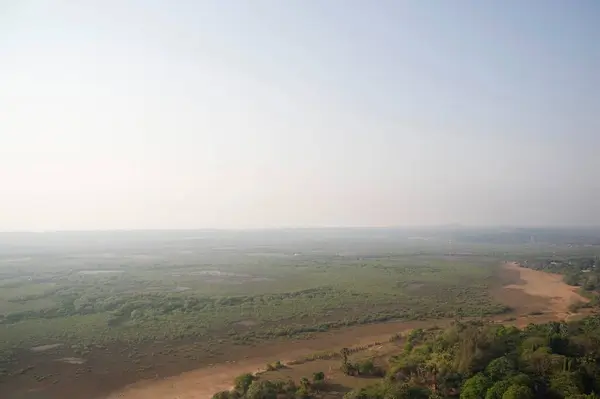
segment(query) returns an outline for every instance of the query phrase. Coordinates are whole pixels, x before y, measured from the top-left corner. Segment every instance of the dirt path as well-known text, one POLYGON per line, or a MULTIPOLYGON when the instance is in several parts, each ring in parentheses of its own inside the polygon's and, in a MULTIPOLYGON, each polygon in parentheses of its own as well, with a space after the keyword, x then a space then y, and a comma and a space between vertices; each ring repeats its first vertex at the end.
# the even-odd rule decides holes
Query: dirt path
MULTIPOLYGON (((314 340, 279 343, 274 343, 261 348, 253 348, 254 355, 244 360, 206 367, 164 379, 141 381, 113 394, 109 395, 107 399, 210 399, 214 393, 231 388, 232 382, 236 376, 246 372, 255 372, 264 368, 267 363, 277 360, 288 361, 302 357, 320 350, 338 349, 345 346, 363 345, 374 342, 385 342, 392 334, 415 328, 449 324, 450 320, 437 320, 420 322, 398 322, 354 327, 318 335, 314 340)), ((510 280, 518 282, 507 285, 499 289, 502 294, 498 297, 517 309, 520 313, 510 323, 521 327, 533 322, 546 322, 552 320, 563 319, 569 316, 568 306, 575 301, 588 301, 576 292, 575 288, 567 285, 562 280, 562 276, 524 268, 514 263, 504 264, 504 272, 513 276, 510 280), (544 313, 538 316, 529 315, 531 308, 522 305, 530 299, 536 303, 536 309, 544 313)))

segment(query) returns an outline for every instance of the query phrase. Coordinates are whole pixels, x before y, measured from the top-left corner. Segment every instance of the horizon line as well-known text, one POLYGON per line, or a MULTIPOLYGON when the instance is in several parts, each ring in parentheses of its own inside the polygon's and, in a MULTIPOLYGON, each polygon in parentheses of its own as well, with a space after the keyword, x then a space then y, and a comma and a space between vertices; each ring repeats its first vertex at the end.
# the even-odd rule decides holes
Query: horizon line
POLYGON ((446 229, 450 228, 469 229, 540 229, 600 229, 600 225, 555 225, 551 224, 545 225, 515 225, 511 224, 483 225, 475 225, 456 223, 446 223, 444 224, 402 225, 379 226, 371 225, 359 225, 301 226, 261 227, 242 227, 238 228, 228 227, 221 228, 213 227, 183 228, 117 228, 95 229, 30 229, 0 230, 0 234, 16 234, 71 233, 132 232, 183 232, 190 231, 221 232, 239 232, 289 230, 335 230, 342 229, 351 230, 371 229, 382 230, 405 229, 429 229, 442 228, 446 229))

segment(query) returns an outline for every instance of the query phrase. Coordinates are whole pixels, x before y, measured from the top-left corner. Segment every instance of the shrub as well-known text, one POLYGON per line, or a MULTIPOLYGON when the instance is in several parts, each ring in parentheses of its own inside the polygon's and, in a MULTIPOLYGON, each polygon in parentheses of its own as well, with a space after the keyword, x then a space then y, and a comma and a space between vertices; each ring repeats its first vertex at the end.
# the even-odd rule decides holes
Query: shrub
POLYGON ((234 382, 234 389, 242 394, 246 394, 249 388, 252 383, 256 378, 255 376, 249 373, 245 373, 237 377, 236 378, 234 382))
POLYGON ((268 364, 267 365, 266 367, 267 371, 273 371, 281 369, 285 367, 281 362, 280 360, 276 361, 276 362, 268 364))

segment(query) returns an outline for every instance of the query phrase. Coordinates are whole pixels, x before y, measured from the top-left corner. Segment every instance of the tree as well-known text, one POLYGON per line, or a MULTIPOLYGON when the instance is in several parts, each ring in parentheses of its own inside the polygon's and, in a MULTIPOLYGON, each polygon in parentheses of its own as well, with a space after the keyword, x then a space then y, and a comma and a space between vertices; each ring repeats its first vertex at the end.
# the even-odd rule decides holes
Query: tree
POLYGON ((313 382, 315 382, 324 381, 325 377, 325 374, 322 372, 317 372, 313 373, 313 382))
POLYGON ((213 395, 212 399, 230 399, 231 395, 229 391, 222 391, 213 395))
POLYGON ((445 396, 456 396, 455 393, 459 392, 462 382, 462 376, 458 373, 453 372, 451 373, 447 373, 438 377, 436 382, 438 391, 442 393, 444 397, 445 396))
POLYGON ((486 392, 485 399, 502 399, 504 394, 511 385, 512 385, 510 381, 506 380, 502 380, 494 383, 486 392))
POLYGON ((360 361, 357 365, 358 373, 360 375, 364 375, 368 376, 369 375, 373 375, 375 371, 375 367, 374 363, 370 360, 366 360, 361 362, 360 361))
POLYGON ((296 392, 298 388, 297 387, 294 381, 290 379, 285 383, 284 383, 282 387, 282 391, 289 394, 294 393, 296 392))
POLYGON ((529 351, 524 351, 522 357, 531 372, 539 375, 544 376, 548 375, 551 371, 553 358, 551 349, 547 347, 540 347, 533 352, 529 351))
POLYGON ((490 362, 485 369, 486 374, 489 376, 492 381, 499 381, 504 379, 514 372, 514 363, 504 356, 495 359, 490 362))
POLYGON ((310 382, 307 377, 302 377, 300 380, 300 387, 306 389, 307 391, 310 387, 310 382))
POLYGON ((297 396, 301 397, 302 398, 309 398, 310 396, 310 389, 311 385, 309 381, 306 377, 302 377, 300 380, 300 386, 298 390, 297 391, 297 396))
POLYGON ((567 397, 576 395, 582 393, 582 383, 580 378, 578 374, 571 372, 560 372, 553 375, 550 380, 550 389, 556 394, 560 396, 567 397))
POLYGON ((247 391, 250 386, 255 379, 254 375, 253 375, 249 373, 245 373, 245 374, 240 375, 235 379, 234 384, 234 389, 242 394, 246 394, 247 391))
POLYGON ((479 399, 484 398, 487 390, 490 386, 490 381, 483 373, 479 373, 465 381, 462 387, 460 397, 462 399, 479 399))
POLYGON ((526 374, 520 373, 515 375, 514 375, 508 379, 511 383, 512 384, 519 385, 523 385, 531 387, 533 384, 531 377, 526 374))
POLYGON ((353 390, 344 395, 344 399, 370 399, 374 398, 407 399, 426 399, 437 398, 435 393, 432 397, 432 392, 428 389, 424 387, 416 385, 412 382, 397 383, 390 381, 382 381, 381 383, 369 386, 365 388, 353 390))
POLYGON ((563 277, 563 281, 567 284, 573 286, 575 286, 579 285, 580 276, 578 274, 570 273, 572 274, 568 274, 563 277))
POLYGON ((254 380, 250 385, 245 395, 247 399, 277 399, 277 390, 273 383, 269 381, 262 381, 254 380))
POLYGON ((340 352, 341 356, 342 356, 342 360, 343 364, 347 364, 348 362, 348 357, 350 352, 348 348, 344 347, 340 352))
POLYGON ((340 352, 340 353, 342 357, 342 363, 341 370, 344 374, 349 375, 353 375, 357 372, 356 367, 355 367, 348 361, 348 357, 350 353, 350 351, 348 348, 344 347, 340 352))
POLYGON ((533 399, 533 394, 532 389, 528 387, 523 385, 511 385, 502 396, 502 399, 533 399))
POLYGON ((446 352, 435 352, 430 355, 430 358, 425 362, 432 373, 433 374, 445 374, 451 370, 452 370, 452 357, 450 353, 446 352))
POLYGON ((458 348, 457 348, 454 361, 456 370, 462 373, 467 373, 472 371, 473 363, 478 352, 478 347, 481 343, 483 336, 483 331, 479 326, 473 325, 467 325, 464 329, 460 331, 459 336, 458 348))
POLYGON ((590 276, 586 281, 584 285, 584 289, 588 291, 592 291, 596 289, 597 285, 597 278, 594 276, 590 276))

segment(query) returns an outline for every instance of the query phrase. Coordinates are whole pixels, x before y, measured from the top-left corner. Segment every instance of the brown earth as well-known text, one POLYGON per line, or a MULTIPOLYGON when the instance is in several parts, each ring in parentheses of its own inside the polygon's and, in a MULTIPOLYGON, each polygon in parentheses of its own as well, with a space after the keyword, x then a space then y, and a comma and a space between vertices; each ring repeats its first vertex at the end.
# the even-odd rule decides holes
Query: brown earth
POLYGON ((519 310, 523 315, 526 311, 550 313, 557 319, 565 319, 572 315, 568 307, 574 303, 590 301, 576 292, 578 288, 564 284, 563 275, 543 272, 522 267, 515 263, 506 263, 503 268, 504 275, 511 279, 517 277, 514 283, 505 285, 493 292, 498 300, 519 310))
MULTIPOLYGON (((137 383, 109 396, 108 399, 208 399, 216 392, 230 389, 234 378, 245 372, 256 372, 264 368, 267 363, 277 360, 289 361, 323 349, 339 349, 345 346, 358 346, 376 342, 388 342, 392 334, 420 327, 443 326, 449 324, 449 320, 418 322, 398 322, 355 327, 329 333, 320 334, 313 340, 267 346, 266 348, 255 348, 255 355, 250 358, 236 362, 203 368, 160 380, 144 381, 137 383)), ((587 301, 587 299, 576 293, 574 288, 565 284, 562 280, 562 276, 524 268, 514 263, 508 263, 503 266, 496 277, 498 284, 492 291, 493 297, 515 309, 515 317, 511 320, 496 318, 497 321, 506 321, 521 327, 533 322, 542 322, 563 319, 569 316, 568 306, 575 301, 587 301), (531 312, 540 314, 531 316, 531 312)), ((310 376, 313 371, 325 371, 329 380, 335 381, 340 387, 366 381, 359 379, 349 379, 334 369, 339 360, 316 360, 299 365, 289 366, 284 369, 267 373, 270 378, 297 378, 304 375, 310 376)), ((386 353, 393 349, 388 348, 386 353)))

